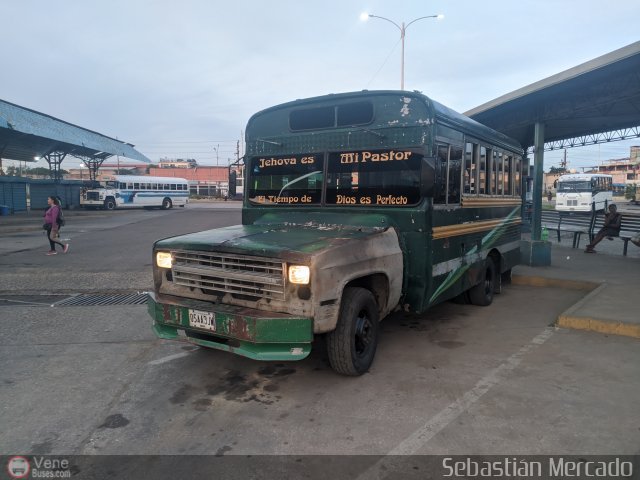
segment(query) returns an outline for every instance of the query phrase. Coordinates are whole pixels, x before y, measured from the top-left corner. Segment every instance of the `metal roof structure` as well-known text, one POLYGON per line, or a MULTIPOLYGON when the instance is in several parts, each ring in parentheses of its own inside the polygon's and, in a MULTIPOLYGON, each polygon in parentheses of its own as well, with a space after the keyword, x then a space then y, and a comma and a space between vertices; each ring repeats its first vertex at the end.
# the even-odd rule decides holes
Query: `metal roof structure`
POLYGON ((72 124, 42 113, 0 100, 0 158, 30 162, 35 161, 34 157, 46 158, 48 155, 55 154, 62 156, 71 155, 86 161, 101 161, 109 157, 117 155, 136 160, 150 162, 150 159, 133 148, 133 145, 72 124))
POLYGON ((517 140, 526 148, 534 145, 534 125, 539 122, 544 124, 544 141, 549 149, 592 144, 640 136, 640 45, 639 41, 512 92, 465 112, 466 115, 517 140))

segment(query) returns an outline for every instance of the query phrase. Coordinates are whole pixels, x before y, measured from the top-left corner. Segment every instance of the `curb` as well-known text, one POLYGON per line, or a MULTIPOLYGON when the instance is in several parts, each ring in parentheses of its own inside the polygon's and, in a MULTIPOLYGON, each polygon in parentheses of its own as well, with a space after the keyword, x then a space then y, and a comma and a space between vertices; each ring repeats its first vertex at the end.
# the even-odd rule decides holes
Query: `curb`
POLYGON ((600 284, 592 282, 556 279, 543 277, 514 275, 512 279, 512 284, 539 287, 551 287, 585 291, 589 292, 582 299, 558 316, 555 323, 557 327, 623 336, 640 339, 640 324, 632 324, 615 320, 599 319, 586 316, 579 316, 575 314, 583 305, 597 296, 609 285, 605 282, 600 284))
POLYGON ((599 283, 584 281, 561 279, 551 278, 539 276, 517 275, 512 275, 512 284, 538 287, 547 287, 564 288, 574 290, 578 290, 590 292, 601 286, 599 283))

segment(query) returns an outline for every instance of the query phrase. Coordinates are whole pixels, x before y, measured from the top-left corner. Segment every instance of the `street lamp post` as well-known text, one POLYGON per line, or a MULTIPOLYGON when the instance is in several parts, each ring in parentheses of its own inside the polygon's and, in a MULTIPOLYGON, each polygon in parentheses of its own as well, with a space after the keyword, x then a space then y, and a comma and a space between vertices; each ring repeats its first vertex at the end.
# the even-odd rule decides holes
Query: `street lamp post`
POLYGON ((442 14, 425 16, 417 18, 406 24, 403 21, 400 26, 395 22, 385 17, 375 15, 366 13, 361 14, 361 19, 365 21, 369 18, 376 18, 384 20, 394 25, 400 31, 401 39, 401 85, 400 89, 404 91, 404 80, 405 46, 405 41, 406 29, 412 24, 420 20, 425 19, 432 18, 441 19, 445 17, 442 14))

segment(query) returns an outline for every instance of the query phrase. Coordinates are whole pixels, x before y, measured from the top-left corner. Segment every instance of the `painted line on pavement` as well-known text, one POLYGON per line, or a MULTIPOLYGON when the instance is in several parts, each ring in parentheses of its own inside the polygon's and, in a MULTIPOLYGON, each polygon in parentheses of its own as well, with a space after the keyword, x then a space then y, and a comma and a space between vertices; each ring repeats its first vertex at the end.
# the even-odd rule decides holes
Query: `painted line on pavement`
POLYGON ((505 380, 508 375, 519 366, 525 355, 535 348, 545 343, 554 333, 555 327, 548 327, 538 335, 477 382, 473 388, 448 405, 395 447, 387 453, 388 458, 383 458, 357 477, 360 480, 382 479, 397 472, 394 468, 394 456, 417 454, 430 440, 444 429, 461 414, 467 411, 477 402, 493 387, 505 380))

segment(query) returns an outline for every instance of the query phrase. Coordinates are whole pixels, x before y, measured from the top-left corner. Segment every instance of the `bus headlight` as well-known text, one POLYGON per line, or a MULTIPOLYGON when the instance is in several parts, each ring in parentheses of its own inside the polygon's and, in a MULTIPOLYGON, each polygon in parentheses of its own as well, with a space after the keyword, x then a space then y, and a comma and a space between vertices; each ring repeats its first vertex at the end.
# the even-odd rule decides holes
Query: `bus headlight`
POLYGON ((171 253, 167 252, 157 252, 156 255, 156 265, 161 268, 165 268, 170 269, 172 266, 172 257, 171 253))
POLYGON ((300 284, 305 285, 309 283, 310 279, 310 270, 308 266, 294 265, 290 265, 288 271, 288 278, 290 283, 296 284, 300 284))

